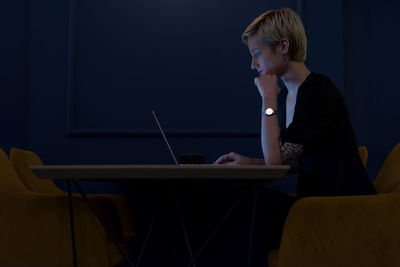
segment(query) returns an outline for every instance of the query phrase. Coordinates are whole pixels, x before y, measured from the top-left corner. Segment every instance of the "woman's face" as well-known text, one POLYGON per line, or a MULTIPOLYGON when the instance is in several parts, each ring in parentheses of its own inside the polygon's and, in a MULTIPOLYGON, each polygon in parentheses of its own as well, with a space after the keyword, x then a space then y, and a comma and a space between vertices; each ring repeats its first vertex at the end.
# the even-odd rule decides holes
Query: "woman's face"
POLYGON ((285 64, 282 56, 281 49, 280 45, 276 46, 275 51, 266 44, 260 40, 256 34, 252 34, 248 39, 248 45, 249 51, 252 57, 251 68, 256 70, 261 75, 269 74, 273 75, 282 76, 285 71, 285 64))

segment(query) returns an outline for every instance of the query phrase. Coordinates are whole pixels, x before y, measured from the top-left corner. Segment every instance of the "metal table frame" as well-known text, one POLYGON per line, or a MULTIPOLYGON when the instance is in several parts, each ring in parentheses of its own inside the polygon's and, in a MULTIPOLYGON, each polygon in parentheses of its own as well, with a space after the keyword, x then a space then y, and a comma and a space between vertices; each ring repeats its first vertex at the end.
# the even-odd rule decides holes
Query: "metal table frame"
MULTIPOLYGON (((128 180, 165 180, 172 181, 187 180, 209 182, 221 181, 234 182, 245 182, 250 184, 252 188, 253 198, 253 206, 250 227, 248 253, 248 267, 251 263, 251 259, 252 241, 254 233, 254 225, 256 214, 257 192, 257 184, 263 182, 279 179, 288 171, 290 167, 286 165, 274 166, 263 166, 259 165, 239 166, 209 165, 46 165, 40 166, 31 166, 31 170, 41 178, 48 179, 66 179, 69 203, 71 236, 74 266, 77 266, 73 212, 71 188, 71 182, 75 185, 86 202, 115 244, 130 266, 134 266, 138 266, 142 256, 152 229, 156 216, 156 210, 148 228, 136 265, 134 265, 132 261, 122 248, 117 240, 93 206, 80 184, 78 180, 92 181, 121 182, 128 180)), ((239 203, 246 191, 243 191, 233 203, 221 220, 214 229, 196 254, 193 253, 182 214, 181 214, 178 201, 176 196, 172 196, 176 201, 176 207, 183 232, 190 259, 189 267, 195 267, 195 262, 201 253, 235 207, 239 203)))

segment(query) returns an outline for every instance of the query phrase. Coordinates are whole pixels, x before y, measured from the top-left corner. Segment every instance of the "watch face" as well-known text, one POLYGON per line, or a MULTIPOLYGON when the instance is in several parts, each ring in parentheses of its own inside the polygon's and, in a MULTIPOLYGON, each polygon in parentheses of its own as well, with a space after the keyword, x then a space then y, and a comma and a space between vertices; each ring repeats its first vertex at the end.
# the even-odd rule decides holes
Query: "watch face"
POLYGON ((268 116, 272 115, 273 113, 274 115, 274 110, 272 108, 268 108, 265 110, 265 114, 268 116))

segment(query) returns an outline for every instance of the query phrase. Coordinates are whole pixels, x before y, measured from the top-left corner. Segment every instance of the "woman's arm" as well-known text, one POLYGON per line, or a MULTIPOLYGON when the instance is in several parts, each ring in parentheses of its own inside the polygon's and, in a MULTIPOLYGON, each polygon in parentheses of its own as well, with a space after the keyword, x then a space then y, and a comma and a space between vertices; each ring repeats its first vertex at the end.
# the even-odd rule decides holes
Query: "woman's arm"
MULTIPOLYGON (((263 115, 261 119, 261 139, 262 147, 265 163, 267 165, 279 165, 283 164, 280 148, 280 130, 277 115, 267 116, 263 115)), ((274 110, 277 110, 277 102, 278 94, 280 90, 277 84, 277 75, 263 75, 255 79, 255 84, 259 91, 262 98, 262 109, 271 108, 274 110)))
POLYGON ((264 159, 259 159, 247 157, 234 152, 230 152, 230 153, 220 156, 214 163, 214 164, 233 165, 264 165, 265 163, 264 159))
MULTIPOLYGON (((277 115, 268 116, 262 115, 261 122, 261 137, 262 147, 265 163, 267 165, 279 165, 283 164, 280 148, 280 130, 277 115)), ((263 97, 263 101, 262 107, 264 111, 267 108, 272 108, 273 110, 277 110, 277 96, 273 96, 263 97)))
MULTIPOLYGON (((262 116, 261 135, 262 148, 264 157, 264 159, 259 159, 249 158, 233 152, 220 156, 213 164, 240 165, 282 165, 283 163, 280 147, 280 131, 277 114, 272 116, 262 116)), ((277 97, 280 90, 277 84, 277 76, 266 74, 254 79, 254 81, 261 95, 263 104, 262 105, 263 110, 270 108, 277 110, 277 97)))

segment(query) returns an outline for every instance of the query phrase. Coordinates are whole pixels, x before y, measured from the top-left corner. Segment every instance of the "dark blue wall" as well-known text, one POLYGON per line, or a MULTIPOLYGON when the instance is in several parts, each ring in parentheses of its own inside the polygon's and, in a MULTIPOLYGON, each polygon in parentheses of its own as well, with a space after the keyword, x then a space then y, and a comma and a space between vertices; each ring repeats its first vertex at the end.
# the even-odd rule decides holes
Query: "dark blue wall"
POLYGON ((372 1, 352 0, 354 1, 344 1, 344 22, 343 26, 345 55, 344 67, 345 75, 345 97, 348 104, 353 124, 359 143, 367 146, 369 154, 367 169, 371 178, 375 177, 389 152, 400 140, 400 126, 398 116, 400 112, 398 101, 400 97, 400 87, 397 81, 398 73, 398 64, 400 56, 396 49, 397 45, 400 41, 398 33, 398 25, 396 21, 397 13, 400 8, 400 2, 392 0, 372 1))
MULTIPOLYGON (((381 1, 377 4, 367 1, 319 1, 315 0, 293 1, 199 1, 164 1, 154 0, 141 3, 129 0, 107 1, 46 0, 38 1, 19 0, 1 4, 1 27, 3 35, 0 52, 1 58, 1 147, 6 150, 13 146, 34 150, 48 164, 90 163, 172 163, 169 153, 160 137, 150 111, 155 108, 176 153, 203 153, 210 163, 222 153, 233 151, 255 157, 262 156, 259 138, 259 118, 260 98, 252 82, 255 74, 250 69, 250 57, 246 47, 240 42, 240 34, 252 19, 267 9, 287 6, 299 11, 304 20, 309 43, 307 63, 311 70, 329 75, 345 96, 360 145, 366 145, 370 152, 368 167, 370 176, 374 177, 390 149, 399 141, 400 127, 394 118, 400 109, 395 101, 399 94, 395 80, 395 64, 399 56, 393 47, 397 43, 396 26, 387 18, 394 17, 399 4, 394 1, 381 1)), ((276 185, 288 191, 293 190, 293 181, 289 178, 276 185)))
POLYGON ((1 130, 0 133, 0 147, 7 150, 12 146, 27 146, 27 106, 28 84, 28 45, 29 9, 27 0, 17 0, 15 1, 3 1, 0 5, 0 30, 1 34, 0 49, 0 123, 1 130))

